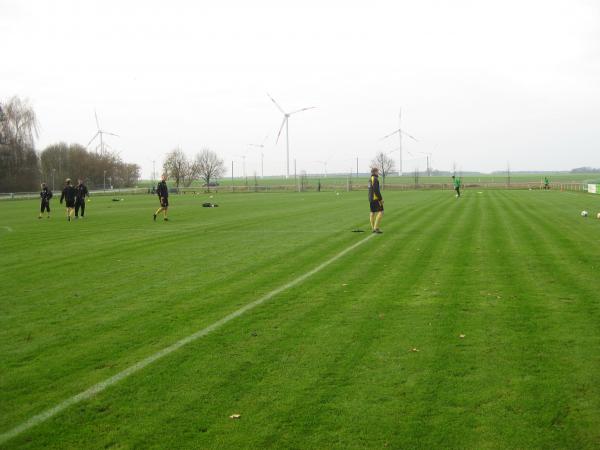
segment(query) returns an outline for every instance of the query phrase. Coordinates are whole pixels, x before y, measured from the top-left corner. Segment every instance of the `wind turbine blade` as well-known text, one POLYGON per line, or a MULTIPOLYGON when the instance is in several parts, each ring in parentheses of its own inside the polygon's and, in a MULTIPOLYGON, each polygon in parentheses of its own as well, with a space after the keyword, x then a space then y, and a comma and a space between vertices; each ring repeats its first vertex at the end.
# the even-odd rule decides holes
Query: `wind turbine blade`
POLYGON ((286 113, 280 105, 267 93, 267 95, 272 101, 275 105, 281 112, 282 114, 286 114, 286 113))
POLYGON ((269 136, 268 133, 263 140, 261 147, 264 147, 265 142, 266 143, 269 136))
POLYGON ((119 135, 113 133, 102 131, 103 134, 105 134, 113 136, 120 137, 119 135))
POLYGON ((399 130, 402 134, 414 140, 414 141, 419 142, 416 138, 409 134, 401 130, 399 130))
POLYGON ((285 124, 288 118, 287 115, 286 117, 285 115, 283 120, 277 136, 276 143, 277 144, 282 131, 285 124))
POLYGON ((95 120, 97 125, 97 130, 100 131, 100 128, 98 119, 96 109, 94 112, 95 116, 95 120))
POLYGON ((399 129, 397 129, 397 130, 381 138, 380 140, 384 140, 402 131, 399 129))
POLYGON ((93 141, 94 141, 99 134, 100 132, 98 131, 88 143, 86 146, 87 149, 93 141))
POLYGON ((290 115, 300 112, 305 111, 310 109, 314 109, 317 108, 313 106, 311 107, 303 108, 292 112, 288 114, 290 115))

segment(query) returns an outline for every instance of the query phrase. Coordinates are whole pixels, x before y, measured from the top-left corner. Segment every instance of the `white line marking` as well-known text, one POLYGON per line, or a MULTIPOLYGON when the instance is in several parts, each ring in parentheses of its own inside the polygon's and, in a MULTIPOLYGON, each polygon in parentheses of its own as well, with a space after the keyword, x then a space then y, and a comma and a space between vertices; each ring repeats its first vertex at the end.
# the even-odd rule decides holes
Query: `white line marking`
POLYGON ((7 226, 6 226, 1 227, 5 229, 9 232, 12 232, 13 230, 11 227, 7 226))
POLYGON ((73 405, 90 398, 163 357, 167 356, 184 346, 206 335, 288 289, 302 282, 356 248, 375 235, 371 234, 365 238, 357 242, 323 263, 288 283, 266 294, 262 297, 242 307, 210 325, 184 338, 129 367, 109 378, 96 384, 84 391, 31 418, 14 428, 0 435, 0 445, 29 429, 47 420, 73 405))

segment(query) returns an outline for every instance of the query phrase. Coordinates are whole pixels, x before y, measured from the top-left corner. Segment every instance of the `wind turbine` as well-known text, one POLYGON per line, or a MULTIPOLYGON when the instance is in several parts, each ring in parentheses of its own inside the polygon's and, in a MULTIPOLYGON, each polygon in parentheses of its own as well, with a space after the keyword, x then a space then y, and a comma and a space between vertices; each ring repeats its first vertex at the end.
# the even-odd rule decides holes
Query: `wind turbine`
POLYGON ((307 110, 317 108, 315 107, 308 107, 293 111, 288 113, 284 111, 284 109, 267 93, 268 96, 275 105, 283 115, 283 120, 277 136, 276 143, 277 144, 282 131, 284 126, 286 127, 286 179, 289 178, 289 131, 288 120, 291 115, 307 110))
MULTIPOLYGON (((97 127, 97 132, 88 143, 86 147, 87 149, 93 141, 98 137, 99 137, 100 141, 100 147, 99 145, 101 155, 104 155, 105 143, 104 145, 103 134, 119 137, 117 134, 112 133, 102 130, 99 125, 99 121, 98 120, 96 110, 95 113, 95 119, 97 127)), ((97 146, 96 149, 98 148, 97 146)))
POLYGON ((402 130, 401 121, 401 109, 398 116, 399 120, 399 128, 393 132, 387 135, 379 140, 384 140, 396 134, 397 133, 399 137, 399 165, 398 176, 402 176, 403 173, 402 168, 402 134, 412 139, 417 142, 419 141, 416 138, 402 130))
POLYGON ((267 134, 263 140, 262 144, 248 144, 248 146, 260 148, 261 150, 261 178, 264 178, 264 154, 263 149, 264 151, 265 144, 268 138, 267 134))
POLYGON ((327 178, 327 167, 328 161, 324 161, 318 160, 320 161, 314 161, 317 163, 323 165, 323 173, 324 178, 327 178))
POLYGON ((246 154, 238 155, 237 153, 236 155, 232 155, 236 158, 241 158, 242 160, 242 174, 243 178, 246 178, 246 154))
POLYGON ((431 167, 430 160, 432 157, 432 153, 430 152, 418 152, 425 155, 426 155, 427 161, 427 168, 428 176, 431 176, 431 167))

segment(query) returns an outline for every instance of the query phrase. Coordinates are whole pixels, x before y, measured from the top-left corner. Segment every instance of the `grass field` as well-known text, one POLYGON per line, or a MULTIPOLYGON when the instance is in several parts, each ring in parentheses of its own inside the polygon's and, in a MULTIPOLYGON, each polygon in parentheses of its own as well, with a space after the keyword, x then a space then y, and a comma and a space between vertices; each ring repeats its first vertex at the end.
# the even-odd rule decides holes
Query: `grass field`
MULTIPOLYGON (((535 173, 528 174, 522 173, 511 174, 510 180, 512 184, 525 183, 542 183, 546 175, 552 183, 600 183, 600 173, 549 173, 545 174, 535 173)), ((257 185, 262 186, 275 186, 296 185, 299 181, 292 176, 288 179, 281 177, 266 177, 262 179, 258 177, 250 176, 246 178, 234 178, 233 186, 257 185)), ((496 184, 503 185, 507 183, 507 176, 503 174, 482 174, 478 175, 468 175, 462 177, 463 183, 470 184, 496 184)), ((319 181, 325 186, 335 185, 344 188, 348 180, 347 176, 332 175, 326 176, 310 175, 305 183, 314 188, 319 181)), ((388 175, 386 182, 392 185, 413 185, 415 181, 413 174, 406 172, 403 177, 399 177, 394 174, 388 175)), ((426 176, 420 173, 419 184, 446 184, 451 185, 452 181, 449 176, 426 176)), ((368 181, 368 175, 362 174, 357 180, 354 173, 351 182, 365 186, 368 181)), ((226 176, 220 179, 219 183, 221 187, 227 187, 232 185, 232 179, 226 176)), ((150 187, 153 183, 149 180, 140 180, 138 185, 142 187, 150 187)), ((202 182, 196 181, 192 186, 201 186, 202 182)))
POLYGON ((95 395, 0 444, 0 448, 257 448, 600 448, 600 219, 600 196, 551 191, 467 191, 460 200, 443 190, 387 193, 382 235, 350 232, 356 227, 368 228, 366 193, 218 194, 212 199, 220 208, 201 208, 207 196, 172 196, 169 222, 151 221, 157 201, 154 196, 127 196, 120 202, 97 196, 88 204, 87 219, 67 223, 57 201, 53 200, 54 218, 37 220, 38 201, 0 202, 1 285, 0 320, 0 434, 8 432, 31 418, 295 280, 359 242, 366 240, 318 271, 261 304, 95 395), (583 208, 595 218, 580 218, 583 208))

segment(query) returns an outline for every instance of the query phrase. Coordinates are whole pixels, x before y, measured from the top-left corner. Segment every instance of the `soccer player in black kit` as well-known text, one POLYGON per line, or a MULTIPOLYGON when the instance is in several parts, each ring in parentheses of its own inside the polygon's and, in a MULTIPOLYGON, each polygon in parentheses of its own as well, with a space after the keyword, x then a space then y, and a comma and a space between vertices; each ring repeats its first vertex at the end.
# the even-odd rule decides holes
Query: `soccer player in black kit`
POLYGON ((60 204, 65 200, 67 211, 67 218, 70 223, 71 217, 74 211, 76 194, 77 192, 76 188, 71 185, 71 179, 67 178, 65 182, 65 186, 62 193, 60 200, 60 204))
POLYGON ((167 213, 168 211, 168 188, 166 182, 167 176, 162 174, 162 178, 157 187, 157 192, 160 202, 160 206, 154 214, 152 219, 155 221, 158 214, 162 211, 164 216, 164 221, 168 221, 167 213))
POLYGON ((371 175, 368 186, 369 187, 370 217, 370 222, 373 233, 381 234, 382 232, 379 227, 383 216, 384 207, 383 206, 383 198, 380 189, 378 176, 379 172, 378 168, 373 168, 371 171, 371 175))
POLYGON ((50 200, 53 195, 51 191, 47 186, 46 183, 42 183, 41 186, 40 196, 41 202, 40 211, 38 219, 41 219, 44 212, 47 211, 47 218, 50 218, 50 200))
POLYGON ((89 192, 87 187, 83 184, 83 180, 78 179, 78 184, 75 189, 76 189, 75 210, 75 219, 79 218, 78 217, 79 209, 81 209, 81 218, 84 218, 85 208, 85 204, 86 196, 89 197, 89 192))

